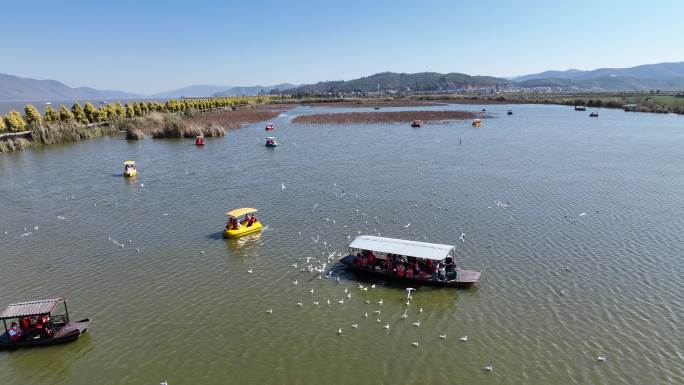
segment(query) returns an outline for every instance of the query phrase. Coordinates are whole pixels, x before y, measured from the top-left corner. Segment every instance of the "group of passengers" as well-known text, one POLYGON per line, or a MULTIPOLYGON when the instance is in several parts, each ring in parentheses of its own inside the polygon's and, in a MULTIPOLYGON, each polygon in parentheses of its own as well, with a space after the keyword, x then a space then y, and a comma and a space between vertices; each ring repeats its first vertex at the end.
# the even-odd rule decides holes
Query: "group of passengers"
POLYGON ((356 266, 372 269, 380 269, 389 274, 393 274, 401 278, 428 280, 448 280, 455 279, 457 272, 452 258, 448 257, 441 261, 434 261, 430 259, 424 259, 412 257, 407 257, 390 253, 386 255, 384 259, 376 257, 372 251, 365 251, 357 254, 354 262, 356 266))
POLYGON ((246 214, 243 220, 239 222, 237 218, 230 218, 226 226, 226 230, 238 230, 243 226, 250 227, 258 221, 255 215, 246 214))
POLYGON ((12 322, 8 332, 10 341, 15 342, 25 339, 33 339, 53 336, 53 328, 49 315, 43 315, 39 316, 20 317, 18 322, 12 322))

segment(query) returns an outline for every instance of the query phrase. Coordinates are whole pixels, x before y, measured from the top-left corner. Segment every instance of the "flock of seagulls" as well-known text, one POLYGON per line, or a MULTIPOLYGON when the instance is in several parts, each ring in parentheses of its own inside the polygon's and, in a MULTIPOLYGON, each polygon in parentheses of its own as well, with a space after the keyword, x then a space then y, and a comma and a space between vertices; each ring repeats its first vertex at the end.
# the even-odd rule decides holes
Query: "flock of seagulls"
MULTIPOLYGON (((301 271, 322 273, 326 270, 327 264, 333 262, 335 257, 340 257, 342 253, 333 253, 328 255, 324 263, 317 259, 312 265, 311 261, 315 258, 309 257, 306 258, 307 267, 301 271)), ((416 288, 407 288, 406 307, 400 317, 402 321, 409 317, 407 310, 413 298, 412 293, 416 288)), ((357 288, 361 291, 366 292, 370 289, 376 289, 376 284, 365 286, 359 283, 357 288)), ((109 236, 108 240, 119 247, 124 248, 125 243, 116 240, 109 236)), ((378 316, 376 323, 383 324, 382 320, 379 318, 382 313, 382 309, 377 309, 372 312, 378 316)), ((331 271, 325 278, 331 278, 338 283, 340 282, 340 276, 334 276, 331 271)), ((605 355, 601 355, 596 358, 598 362, 604 363, 608 360, 605 355)), ((344 290, 347 300, 353 299, 351 293, 345 286, 344 290)), ((493 365, 490 364, 483 367, 484 371, 491 372, 494 370, 493 365)), ((318 243, 320 239, 320 234, 310 238, 314 243, 318 243)), ((448 334, 438 334, 439 340, 447 340, 448 334)), ((500 207, 508 207, 507 203, 496 201, 496 205, 500 207)), ((411 324, 415 327, 421 327, 422 324, 420 319, 411 324)), ((466 334, 458 339, 462 342, 468 342, 468 336, 466 334)), ((421 346, 419 341, 413 341, 410 345, 417 348, 421 346)), ((465 233, 460 233, 459 240, 465 244, 465 233)), ((315 212, 319 208, 319 204, 315 203, 312 208, 311 213, 315 212)), ((375 304, 383 307, 384 301, 381 297, 375 304)), ((350 324, 352 329, 359 329, 359 323, 350 324)), ((383 328, 390 331, 390 323, 384 323, 383 328)), ((339 336, 343 336, 343 328, 338 328, 337 333, 339 336)), ((21 235, 22 237, 30 235, 32 232, 25 228, 26 233, 21 235)), ((356 209, 357 215, 365 216, 367 214, 356 209)), ((270 307, 265 313, 272 315, 274 310, 270 307)), ((346 303, 343 297, 336 301, 340 304, 346 303)), ((298 307, 304 307, 303 301, 296 302, 298 307)), ((322 243, 324 248, 328 248, 329 244, 324 240, 322 243)), ((335 223, 335 220, 325 217, 325 221, 335 223)), ((298 262, 291 265, 295 270, 299 267, 298 262)), ((287 190, 284 181, 281 185, 281 190, 287 190)), ((409 221, 403 228, 407 229, 412 225, 409 221)), ((255 269, 249 268, 246 273, 252 274, 255 269)), ((313 300, 313 306, 319 306, 319 301, 313 300)), ((300 280, 296 279, 291 284, 298 285, 300 280)), ((380 223, 378 216, 373 217, 376 223, 380 223)), ((331 300, 326 298, 326 304, 331 306, 331 300)), ((312 287, 308 292, 313 295, 315 291, 312 287)), ((162 381, 159 385, 168 385, 167 381, 162 381)), ((565 295, 565 290, 560 290, 560 296, 565 295)), ((60 220, 65 220, 64 216, 56 216, 60 220)), ((418 309, 418 314, 423 313, 422 307, 418 309)), ((368 318, 368 312, 364 312, 364 318, 368 318)), ((366 299, 363 303, 370 304, 370 300, 366 299)), ((345 195, 344 190, 338 197, 342 197, 345 195)), ((566 266, 565 271, 571 271, 570 267, 566 266)), ((368 227, 368 221, 364 220, 364 224, 368 227)), ((398 219, 394 218, 392 222, 396 223, 398 219)), ((437 216, 432 216, 435 221, 437 221, 437 216)), ((580 213, 579 216, 583 216, 587 213, 580 213)), ((38 225, 32 229, 38 230, 38 225)), ((358 199, 358 194, 353 195, 358 199)), ((118 206, 118 202, 115 202, 115 206, 118 206)), ((8 235, 7 230, 3 234, 8 235)), ((351 237, 347 232, 347 238, 351 237)), ((139 247, 135 251, 140 252, 139 247)), ((374 229, 379 236, 377 229, 374 229)), ((357 219, 352 216, 352 220, 357 219)), ((300 236, 302 232, 297 232, 300 236)), ((129 244, 133 242, 129 239, 129 244)), ((203 249, 200 253, 204 254, 203 249)), ((65 200, 69 200, 68 196, 65 200)), ((347 228, 347 224, 343 227, 347 228)), ((361 233, 360 229, 357 233, 361 233)), ((417 204, 412 206, 417 207, 417 204)))

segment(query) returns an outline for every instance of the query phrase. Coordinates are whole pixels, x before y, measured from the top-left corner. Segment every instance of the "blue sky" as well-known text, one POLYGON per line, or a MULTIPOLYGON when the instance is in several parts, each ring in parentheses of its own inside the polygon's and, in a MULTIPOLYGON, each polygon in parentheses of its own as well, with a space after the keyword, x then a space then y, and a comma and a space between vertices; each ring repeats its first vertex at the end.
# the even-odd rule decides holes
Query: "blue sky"
POLYGON ((284 82, 299 83, 356 78, 383 71, 408 72, 434 71, 503 76, 512 76, 552 69, 622 67, 667 61, 684 61, 684 0, 623 1, 581 0, 556 4, 548 1, 401 1, 191 1, 53 1, 4 1, 0 11, 0 44, 3 54, 0 60, 0 72, 42 79, 49 78, 59 80, 69 85, 150 93, 196 84, 243 85, 266 85, 284 82))

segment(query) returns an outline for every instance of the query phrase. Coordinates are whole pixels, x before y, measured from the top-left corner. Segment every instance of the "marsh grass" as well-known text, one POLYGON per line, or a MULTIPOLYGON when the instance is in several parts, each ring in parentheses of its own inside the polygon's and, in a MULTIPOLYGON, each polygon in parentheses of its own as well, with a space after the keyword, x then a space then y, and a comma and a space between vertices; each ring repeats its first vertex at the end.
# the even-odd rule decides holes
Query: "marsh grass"
POLYGON ((433 121, 460 120, 472 119, 484 116, 479 113, 466 111, 393 111, 391 112, 358 112, 338 113, 316 114, 298 116, 292 120, 293 123, 306 124, 338 124, 369 123, 404 122, 409 123, 414 120, 433 121))

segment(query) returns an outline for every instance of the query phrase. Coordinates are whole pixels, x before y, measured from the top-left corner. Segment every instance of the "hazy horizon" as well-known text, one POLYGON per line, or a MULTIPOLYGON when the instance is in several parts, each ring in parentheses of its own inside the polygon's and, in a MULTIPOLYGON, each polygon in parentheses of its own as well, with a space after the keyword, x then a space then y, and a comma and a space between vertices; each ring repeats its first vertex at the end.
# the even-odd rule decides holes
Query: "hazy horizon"
POLYGON ((67 5, 37 0, 29 13, 21 3, 5 4, 3 35, 16 37, 2 42, 7 55, 0 66, 0 72, 28 78, 57 80, 70 86, 123 91, 147 95, 193 85, 266 86, 282 83, 303 84, 331 80, 347 80, 384 72, 458 72, 474 75, 511 77, 551 70, 615 68, 684 60, 675 48, 684 30, 684 4, 674 1, 627 3, 615 1, 598 2, 578 1, 569 6, 524 1, 513 4, 502 1, 465 1, 457 3, 439 0, 417 7, 412 2, 338 3, 297 2, 290 4, 265 1, 227 4, 205 1, 195 4, 173 1, 161 5, 128 1, 110 4, 75 1, 67 5))

